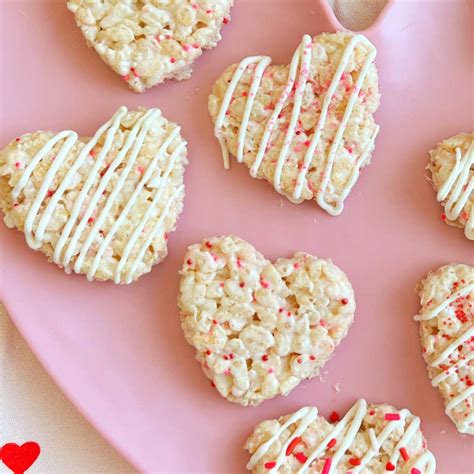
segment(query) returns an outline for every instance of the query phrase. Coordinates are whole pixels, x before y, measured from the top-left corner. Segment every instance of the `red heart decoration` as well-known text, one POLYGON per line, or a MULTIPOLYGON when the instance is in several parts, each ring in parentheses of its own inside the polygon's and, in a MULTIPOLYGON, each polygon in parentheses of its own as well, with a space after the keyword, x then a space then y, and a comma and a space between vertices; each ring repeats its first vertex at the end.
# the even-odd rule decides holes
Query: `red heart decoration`
POLYGON ((23 474, 37 459, 40 453, 40 446, 35 442, 29 441, 20 446, 14 443, 5 444, 0 450, 0 458, 6 466, 16 474, 23 474))

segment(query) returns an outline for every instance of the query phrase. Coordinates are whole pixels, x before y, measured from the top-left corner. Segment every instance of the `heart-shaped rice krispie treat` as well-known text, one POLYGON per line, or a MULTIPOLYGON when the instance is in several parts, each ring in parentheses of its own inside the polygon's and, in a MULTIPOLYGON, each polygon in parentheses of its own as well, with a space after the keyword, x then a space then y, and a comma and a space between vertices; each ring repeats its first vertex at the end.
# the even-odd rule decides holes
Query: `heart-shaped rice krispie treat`
POLYGON ((455 424, 460 433, 474 434, 474 267, 463 264, 454 264, 441 267, 429 274, 417 287, 421 302, 420 314, 414 318, 420 322, 420 330, 423 355, 427 365, 429 375, 433 386, 438 388, 444 400, 446 413, 455 424))
POLYGON ((474 240, 474 133, 462 133, 441 142, 435 149, 430 151, 430 160, 427 167, 431 174, 430 180, 437 194, 437 199, 444 207, 445 211, 442 215, 442 219, 448 224, 464 229, 467 239, 474 240))
POLYGON ((372 118, 379 105, 378 77, 374 61, 377 49, 363 36, 339 32, 334 34, 322 34, 312 38, 306 34, 297 49, 289 66, 271 66, 271 58, 267 56, 249 57, 227 69, 216 82, 209 100, 209 111, 215 123, 215 133, 222 147, 225 167, 229 167, 229 152, 236 156, 238 162, 243 162, 248 166, 253 177, 267 180, 277 191, 296 203, 313 199, 332 216, 342 213, 345 200, 358 178, 361 169, 369 164, 379 127, 372 118))
POLYGON ((68 130, 58 133, 39 131, 16 138, 0 154, 0 207, 4 213, 6 226, 24 231, 29 246, 44 253, 52 261, 69 272, 86 274, 89 280, 113 280, 117 283, 130 283, 148 271, 167 256, 167 236, 175 227, 177 219, 183 208, 184 192, 183 176, 186 163, 186 143, 180 133, 180 127, 164 118, 158 109, 128 111, 126 107, 120 107, 113 117, 98 129, 93 138, 79 138, 76 132, 68 130))
POLYGON ((214 48, 221 39, 220 31, 223 25, 229 22, 233 0, 69 0, 67 4, 69 10, 74 13, 76 22, 87 42, 112 69, 136 92, 141 92, 168 79, 184 80, 191 76, 193 63, 202 54, 203 50, 214 48))
POLYGON ((280 258, 274 264, 267 260, 248 242, 233 236, 212 238, 191 246, 184 259, 179 299, 182 327, 187 340, 197 351, 196 358, 221 395, 230 401, 245 405, 257 405, 264 400, 280 395, 286 395, 302 381, 316 376, 345 336, 353 320, 356 305, 352 286, 344 273, 328 260, 320 259, 305 253, 297 253, 290 259, 280 258))
POLYGON ((369 404, 361 398, 341 419, 337 412, 332 412, 328 421, 319 415, 316 407, 305 407, 290 415, 284 416, 276 420, 267 420, 256 426, 245 447, 252 456, 247 466, 250 471, 257 474, 289 473, 352 474, 378 474, 394 472, 409 474, 435 474, 436 461, 433 455, 427 448, 426 441, 420 427, 421 420, 406 409, 398 410, 394 407, 386 404, 369 404))

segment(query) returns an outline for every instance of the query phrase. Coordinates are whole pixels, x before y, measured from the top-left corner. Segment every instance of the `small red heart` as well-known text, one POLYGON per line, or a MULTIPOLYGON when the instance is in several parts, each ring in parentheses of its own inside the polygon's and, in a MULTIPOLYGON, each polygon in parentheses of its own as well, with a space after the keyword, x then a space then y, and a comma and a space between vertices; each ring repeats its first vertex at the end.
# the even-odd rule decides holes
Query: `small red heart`
POLYGON ((40 446, 35 442, 29 441, 20 446, 14 443, 5 444, 0 450, 0 458, 6 466, 14 472, 14 474, 23 474, 37 459, 40 453, 40 446))

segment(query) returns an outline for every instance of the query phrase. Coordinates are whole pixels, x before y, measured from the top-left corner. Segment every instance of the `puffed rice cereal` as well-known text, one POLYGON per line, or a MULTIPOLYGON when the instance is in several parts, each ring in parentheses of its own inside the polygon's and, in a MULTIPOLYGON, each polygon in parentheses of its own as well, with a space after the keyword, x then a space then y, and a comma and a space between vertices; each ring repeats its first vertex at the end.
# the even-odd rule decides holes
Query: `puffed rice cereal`
POLYGON ((472 133, 462 133, 441 142, 435 149, 430 151, 430 158, 427 168, 431 174, 430 180, 437 195, 437 200, 442 203, 444 209, 441 218, 449 225, 464 229, 465 236, 470 240, 474 240, 474 132, 472 133))
POLYGON ((369 404, 362 399, 356 402, 345 415, 341 417, 335 410, 330 414, 329 421, 319 415, 316 407, 305 407, 290 415, 283 416, 277 420, 266 420, 257 425, 244 447, 251 455, 247 468, 255 474, 293 473, 348 474, 386 474, 390 472, 409 474, 435 474, 436 461, 433 455, 427 448, 426 441, 420 427, 421 420, 406 409, 399 410, 389 404, 369 404))
POLYGON ((369 164, 379 128, 372 117, 379 105, 378 76, 374 61, 376 54, 376 48, 362 35, 342 32, 331 34, 322 34, 312 38, 308 35, 304 36, 294 55, 290 65, 273 67, 269 56, 257 56, 246 58, 239 64, 229 67, 218 79, 209 98, 209 110, 215 124, 215 134, 222 148, 225 168, 229 168, 229 152, 247 165, 253 177, 266 180, 279 192, 295 203, 313 199, 332 216, 342 213, 345 200, 358 178, 362 168, 369 164))
POLYGON ((139 108, 132 112, 121 106, 113 117, 98 129, 93 138, 80 138, 76 132, 68 130, 57 133, 41 131, 26 134, 15 139, 0 153, 0 207, 3 211, 6 225, 24 232, 28 245, 33 249, 42 251, 48 258, 66 271, 86 274, 89 280, 113 280, 117 283, 130 283, 151 270, 152 266, 166 258, 168 233, 175 228, 177 219, 183 208, 184 192, 183 176, 186 163, 186 143, 180 133, 180 127, 164 118, 159 110, 139 108))
POLYGON ((454 423, 460 433, 474 434, 474 267, 462 263, 443 266, 432 272, 417 287, 421 302, 421 311, 414 319, 420 321, 420 331, 423 356, 426 362, 429 376, 433 386, 437 387, 444 400, 446 413, 454 423))
POLYGON ((180 309, 182 329, 187 340, 197 351, 196 357, 206 375, 222 396, 241 405, 255 405, 278 395, 286 395, 302 381, 316 376, 345 336, 352 323, 356 306, 352 287, 346 275, 330 261, 299 252, 289 259, 280 258, 274 264, 267 260, 249 243, 235 236, 222 236, 208 239, 189 248, 184 259, 178 304, 180 309))
POLYGON ((220 31, 223 25, 229 22, 233 0, 69 0, 67 4, 69 10, 74 13, 76 22, 87 42, 112 69, 136 92, 141 92, 168 79, 184 80, 191 76, 193 63, 202 54, 203 50, 214 48, 221 39, 220 31))

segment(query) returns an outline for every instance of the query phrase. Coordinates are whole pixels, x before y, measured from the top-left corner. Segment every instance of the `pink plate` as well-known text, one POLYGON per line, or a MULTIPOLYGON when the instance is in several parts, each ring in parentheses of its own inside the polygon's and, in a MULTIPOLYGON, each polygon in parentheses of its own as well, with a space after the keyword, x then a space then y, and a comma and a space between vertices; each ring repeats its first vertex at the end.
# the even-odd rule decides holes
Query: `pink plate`
POLYGON ((2 297, 12 318, 45 367, 85 416, 138 470, 149 472, 244 472, 247 458, 241 447, 256 421, 290 412, 303 405, 316 404, 324 415, 335 409, 343 411, 358 397, 408 408, 422 417, 429 445, 437 457, 440 473, 472 473, 473 440, 459 435, 444 413, 441 398, 430 385, 420 353, 417 324, 411 319, 419 307, 413 286, 428 271, 446 262, 474 263, 473 245, 459 230, 446 226, 440 219, 441 209, 424 175, 428 149, 442 139, 473 128, 473 3, 469 1, 391 2, 378 22, 365 33, 376 44, 383 102, 376 118, 382 127, 373 161, 353 190, 342 215, 333 219, 312 203, 296 206, 279 197, 269 185, 250 179, 247 168, 233 164, 230 172, 224 171, 206 104, 211 85, 225 67, 252 53, 273 55, 275 64, 288 62, 303 33, 315 34, 341 28, 327 5, 313 0, 238 0, 220 46, 200 58, 191 81, 165 84, 141 95, 133 94, 86 45, 62 1, 1 2, 1 147, 17 135, 31 130, 72 128, 88 136, 120 106, 159 106, 167 117, 180 123, 189 142, 190 164, 186 175, 187 193, 185 211, 170 241, 169 259, 130 287, 88 282, 81 276, 68 276, 27 247, 22 234, 2 227, 2 297), (178 271, 186 247, 208 235, 234 233, 248 240, 270 258, 289 255, 298 249, 331 258, 351 277, 359 304, 354 327, 327 367, 324 383, 317 380, 304 383, 287 398, 281 397, 253 409, 233 405, 221 398, 203 375, 181 333, 177 309, 178 271), (332 389, 338 381, 342 391, 332 389))

